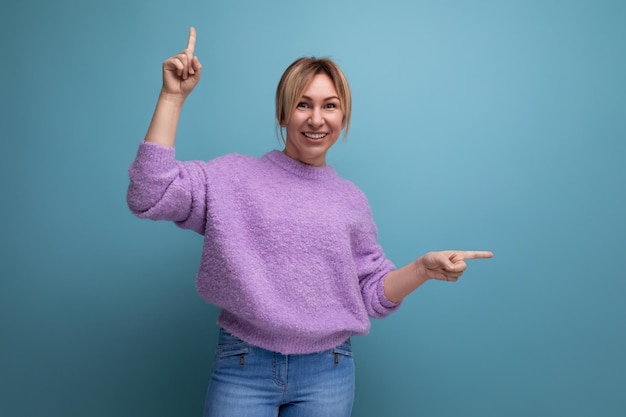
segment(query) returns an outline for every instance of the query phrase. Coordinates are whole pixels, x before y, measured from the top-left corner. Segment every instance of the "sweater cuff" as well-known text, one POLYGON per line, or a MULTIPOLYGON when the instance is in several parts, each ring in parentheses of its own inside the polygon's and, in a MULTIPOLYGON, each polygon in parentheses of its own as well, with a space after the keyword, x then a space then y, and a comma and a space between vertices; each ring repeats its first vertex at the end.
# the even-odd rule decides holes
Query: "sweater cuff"
POLYGON ((384 292, 384 283, 385 279, 380 279, 377 290, 378 298, 381 306, 389 310, 387 314, 389 314, 398 309, 402 303, 402 300, 398 302, 393 302, 387 298, 384 292))
POLYGON ((175 148, 149 142, 142 140, 139 146, 136 159, 138 161, 148 161, 158 165, 166 164, 171 161, 175 160, 175 148))

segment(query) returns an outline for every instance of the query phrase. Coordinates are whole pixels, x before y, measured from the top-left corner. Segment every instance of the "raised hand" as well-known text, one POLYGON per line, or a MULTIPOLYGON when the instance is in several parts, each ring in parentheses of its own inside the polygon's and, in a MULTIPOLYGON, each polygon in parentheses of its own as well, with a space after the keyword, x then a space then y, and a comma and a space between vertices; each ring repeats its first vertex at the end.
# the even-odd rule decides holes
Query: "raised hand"
POLYGON ((196 41, 196 32, 195 28, 191 27, 186 48, 176 55, 167 59, 163 64, 163 80, 162 93, 172 96, 178 96, 183 101, 195 87, 200 78, 202 67, 198 59, 194 54, 196 41))
POLYGON ((181 111, 186 98, 197 84, 200 78, 202 67, 198 59, 194 54, 196 39, 196 30, 191 26, 186 48, 178 54, 166 60, 163 64, 163 83, 152 119, 145 137, 145 141, 170 147, 174 146, 177 128, 181 111))
POLYGON ((448 250, 450 251, 430 252, 422 256, 422 261, 429 279, 430 278, 447 281, 456 282, 466 269, 467 265, 464 261, 470 259, 489 258, 493 258, 493 253, 488 251, 458 251, 448 250))

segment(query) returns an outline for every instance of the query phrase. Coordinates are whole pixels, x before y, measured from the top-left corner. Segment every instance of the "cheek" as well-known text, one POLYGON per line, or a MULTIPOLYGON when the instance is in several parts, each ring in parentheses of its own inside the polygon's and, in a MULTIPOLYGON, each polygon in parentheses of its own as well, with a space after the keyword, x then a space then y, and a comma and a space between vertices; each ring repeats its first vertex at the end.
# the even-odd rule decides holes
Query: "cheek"
POLYGON ((339 115, 335 117, 334 116, 332 123, 333 127, 336 129, 340 130, 344 128, 345 122, 345 117, 344 119, 343 115, 339 115))
POLYGON ((284 125, 287 129, 299 129, 301 125, 305 122, 306 119, 300 114, 296 112, 294 112, 290 118, 289 122, 284 125))

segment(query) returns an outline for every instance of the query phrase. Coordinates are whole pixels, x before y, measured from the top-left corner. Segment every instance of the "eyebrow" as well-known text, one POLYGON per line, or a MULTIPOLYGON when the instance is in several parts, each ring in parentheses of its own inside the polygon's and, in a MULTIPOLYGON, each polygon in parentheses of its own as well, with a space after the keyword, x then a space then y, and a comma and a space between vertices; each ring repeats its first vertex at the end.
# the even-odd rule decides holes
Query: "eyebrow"
MULTIPOLYGON (((324 101, 328 101, 334 99, 340 100, 339 97, 335 96, 331 96, 324 99, 322 100, 324 101)), ((302 99, 303 99, 311 100, 312 102, 312 98, 308 96, 304 95, 303 94, 302 99)))

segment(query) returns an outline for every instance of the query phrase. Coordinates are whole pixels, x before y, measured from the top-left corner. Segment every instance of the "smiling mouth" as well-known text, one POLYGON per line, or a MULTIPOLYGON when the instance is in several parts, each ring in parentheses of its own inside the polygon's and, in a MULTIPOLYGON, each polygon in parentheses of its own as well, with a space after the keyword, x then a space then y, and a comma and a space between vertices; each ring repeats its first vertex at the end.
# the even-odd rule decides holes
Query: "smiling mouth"
POLYGON ((303 135, 310 139, 317 140, 322 139, 327 136, 327 133, 310 133, 304 132, 303 135))

